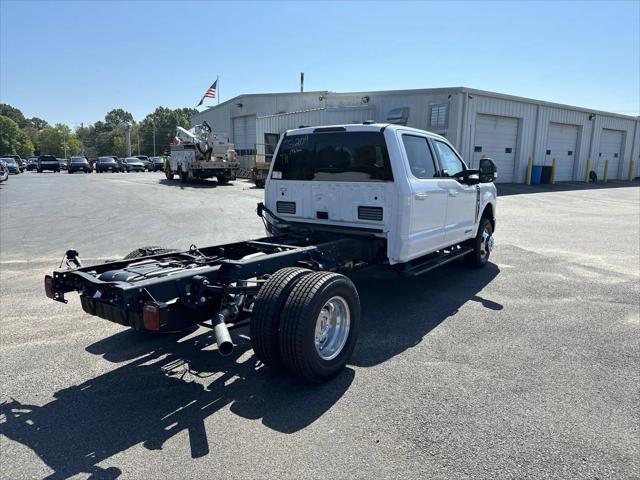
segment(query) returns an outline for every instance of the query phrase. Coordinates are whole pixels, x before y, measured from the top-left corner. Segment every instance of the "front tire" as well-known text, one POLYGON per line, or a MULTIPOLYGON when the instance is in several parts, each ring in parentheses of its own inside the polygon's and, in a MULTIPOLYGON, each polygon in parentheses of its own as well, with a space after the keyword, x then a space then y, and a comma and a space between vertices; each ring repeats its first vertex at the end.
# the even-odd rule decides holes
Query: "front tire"
POLYGON ((360 300, 356 289, 351 280, 340 274, 328 272, 316 272, 302 278, 294 286, 284 306, 279 334, 280 352, 285 367, 295 376, 303 380, 314 383, 322 383, 334 377, 344 368, 354 349, 359 330, 360 314, 360 300))
POLYGON ((256 357, 267 366, 276 369, 283 367, 279 347, 279 333, 281 312, 294 285, 304 276, 313 272, 305 268, 290 267, 276 271, 263 285, 255 299, 251 315, 250 328, 250 337, 256 357))
POLYGON ((475 238, 471 240, 469 244, 473 249, 473 251, 467 254, 465 258, 468 265, 474 268, 479 268, 484 266, 488 263, 491 252, 493 248, 493 231, 491 223, 489 219, 485 217, 482 217, 478 228, 478 232, 475 238))

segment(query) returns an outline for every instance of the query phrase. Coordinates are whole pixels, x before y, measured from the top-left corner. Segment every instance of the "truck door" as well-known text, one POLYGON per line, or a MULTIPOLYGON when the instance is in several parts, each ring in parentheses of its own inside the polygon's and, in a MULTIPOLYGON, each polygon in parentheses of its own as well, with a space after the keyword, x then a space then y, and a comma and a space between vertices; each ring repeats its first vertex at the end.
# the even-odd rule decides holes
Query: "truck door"
POLYGON ((448 197, 448 192, 442 185, 441 179, 436 176, 437 170, 432 150, 426 137, 413 134, 403 133, 401 136, 409 172, 408 177, 412 193, 410 201, 410 230, 409 237, 406 242, 407 256, 413 258, 435 251, 445 245, 445 233, 444 229, 448 197))
POLYGON ((431 140, 439 162, 442 185, 447 191, 447 212, 445 222, 445 244, 454 245, 474 236, 474 229, 477 215, 476 210, 479 199, 479 187, 475 185, 466 185, 460 181, 458 175, 466 169, 466 165, 452 148, 446 143, 436 140, 431 140))

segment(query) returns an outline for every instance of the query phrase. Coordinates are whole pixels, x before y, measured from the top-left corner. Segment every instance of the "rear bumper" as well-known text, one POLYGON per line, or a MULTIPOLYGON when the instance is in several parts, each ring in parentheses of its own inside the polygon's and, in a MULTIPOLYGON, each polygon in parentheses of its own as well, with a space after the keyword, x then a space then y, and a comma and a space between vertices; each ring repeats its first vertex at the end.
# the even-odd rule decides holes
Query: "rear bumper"
MULTIPOLYGON (((146 330, 142 312, 124 309, 112 304, 91 298, 81 294, 80 297, 82 308, 87 313, 118 324, 138 330, 146 330)), ((177 304, 171 305, 164 304, 160 311, 160 327, 158 332, 167 332, 181 330, 202 322, 211 318, 211 312, 207 311, 200 312, 184 308, 177 304)))

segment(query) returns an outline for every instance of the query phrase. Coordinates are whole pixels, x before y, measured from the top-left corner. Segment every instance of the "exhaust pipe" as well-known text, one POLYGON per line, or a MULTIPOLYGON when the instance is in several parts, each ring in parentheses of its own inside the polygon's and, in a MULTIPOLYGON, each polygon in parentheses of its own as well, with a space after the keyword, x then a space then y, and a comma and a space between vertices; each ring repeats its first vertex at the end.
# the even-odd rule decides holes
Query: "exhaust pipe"
POLYGON ((230 334, 225 321, 225 310, 217 314, 217 319, 214 326, 214 332, 219 353, 223 356, 227 356, 231 354, 233 350, 234 346, 232 342, 230 334))

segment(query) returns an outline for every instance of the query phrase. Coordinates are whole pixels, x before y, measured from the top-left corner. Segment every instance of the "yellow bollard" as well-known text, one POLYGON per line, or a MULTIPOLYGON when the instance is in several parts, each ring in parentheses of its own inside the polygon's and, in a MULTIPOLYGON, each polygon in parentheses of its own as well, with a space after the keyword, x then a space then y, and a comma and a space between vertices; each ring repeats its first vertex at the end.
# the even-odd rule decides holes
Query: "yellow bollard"
POLYGON ((552 160, 552 166, 551 173, 550 184, 555 184, 556 166, 556 160, 554 157, 552 160))
POLYGON ((603 182, 606 183, 608 178, 608 165, 609 161, 607 160, 605 160, 604 171, 603 182))
POLYGON ((629 181, 632 181, 634 177, 634 160, 632 159, 630 160, 629 173, 629 178, 628 176, 629 181))
POLYGON ((527 185, 531 185, 532 165, 532 157, 528 157, 528 161, 526 173, 526 183, 527 185))
POLYGON ((589 180, 590 163, 590 159, 587 159, 586 166, 585 177, 584 181, 585 183, 589 183, 590 178, 589 180))

